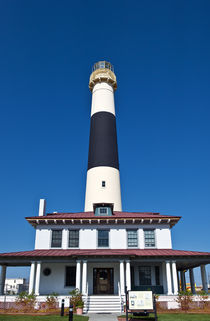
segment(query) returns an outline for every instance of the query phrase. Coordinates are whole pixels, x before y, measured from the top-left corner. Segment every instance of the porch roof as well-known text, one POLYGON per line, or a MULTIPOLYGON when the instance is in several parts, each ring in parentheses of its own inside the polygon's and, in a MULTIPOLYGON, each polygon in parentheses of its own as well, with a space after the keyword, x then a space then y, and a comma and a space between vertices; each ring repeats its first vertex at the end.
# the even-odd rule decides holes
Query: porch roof
POLYGON ((175 257, 173 258, 180 257, 202 257, 210 259, 210 252, 191 251, 168 249, 35 249, 37 250, 14 252, 4 253, 0 253, 0 260, 4 258, 23 257, 33 258, 48 257, 61 257, 82 256, 120 256, 143 257, 175 257))

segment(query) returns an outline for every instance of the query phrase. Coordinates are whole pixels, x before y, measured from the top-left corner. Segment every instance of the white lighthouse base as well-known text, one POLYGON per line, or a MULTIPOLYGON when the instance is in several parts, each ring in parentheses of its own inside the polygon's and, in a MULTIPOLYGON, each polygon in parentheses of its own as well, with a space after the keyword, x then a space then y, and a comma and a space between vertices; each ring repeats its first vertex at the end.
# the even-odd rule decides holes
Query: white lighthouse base
POLYGON ((87 173, 86 191, 85 204, 85 212, 93 211, 93 204, 100 203, 114 203, 114 208, 113 206, 114 211, 122 211, 121 199, 120 178, 119 170, 111 167, 99 166, 89 169, 87 173), (105 182, 105 187, 102 186, 102 182, 105 182))

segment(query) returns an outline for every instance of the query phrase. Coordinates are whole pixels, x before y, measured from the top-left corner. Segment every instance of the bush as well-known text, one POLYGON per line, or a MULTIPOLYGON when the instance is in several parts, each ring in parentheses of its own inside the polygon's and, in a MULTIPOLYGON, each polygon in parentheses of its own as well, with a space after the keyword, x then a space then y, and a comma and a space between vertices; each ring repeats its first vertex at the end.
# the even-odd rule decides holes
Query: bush
POLYGON ((209 301, 208 300, 209 296, 208 295, 205 291, 200 291, 199 296, 200 300, 202 304, 202 308, 205 309, 207 309, 209 305, 209 301))
POLYGON ((190 304, 191 304, 193 299, 192 298, 192 293, 186 290, 187 291, 181 291, 178 293, 178 297, 176 301, 179 303, 181 310, 185 311, 186 313, 189 309, 190 308, 190 304))
POLYGON ((57 298, 58 294, 54 292, 55 293, 53 293, 48 296, 47 295, 46 302, 46 309, 49 310, 56 309, 58 304, 58 302, 57 298))
POLYGON ((21 292, 16 299, 16 305, 18 308, 18 309, 26 312, 29 311, 34 310, 36 302, 36 296, 32 293, 33 294, 29 294, 26 292, 21 292))
POLYGON ((82 294, 80 293, 79 289, 76 289, 68 293, 71 295, 70 302, 70 304, 74 305, 73 306, 73 311, 76 312, 76 308, 83 308, 84 306, 84 302, 82 298, 82 294))

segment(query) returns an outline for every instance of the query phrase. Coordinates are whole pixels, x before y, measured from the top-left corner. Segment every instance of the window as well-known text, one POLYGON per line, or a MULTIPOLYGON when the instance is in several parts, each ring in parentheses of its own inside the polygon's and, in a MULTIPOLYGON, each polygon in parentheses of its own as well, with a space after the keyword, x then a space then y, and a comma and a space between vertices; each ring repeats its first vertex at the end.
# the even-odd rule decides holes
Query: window
POLYGON ((105 187, 106 186, 106 182, 104 181, 102 181, 102 187, 105 187))
POLYGON ((160 270, 159 266, 155 266, 155 275, 156 285, 160 285, 160 270))
POLYGON ((52 230, 52 236, 51 247, 61 247, 62 243, 62 230, 52 230))
POLYGON ((97 207, 95 210, 95 216, 111 216, 112 214, 112 209, 109 207, 97 207))
POLYGON ((51 273, 51 269, 50 268, 46 268, 43 270, 43 274, 46 276, 49 276, 51 273))
POLYGON ((79 247, 79 230, 69 230, 69 247, 79 247))
POLYGON ((155 247, 155 231, 153 230, 144 230, 144 235, 145 247, 155 247))
POLYGON ((99 213, 102 214, 107 214, 108 210, 109 209, 105 207, 103 208, 99 208, 99 213))
POLYGON ((140 285, 151 285, 151 267, 149 266, 142 266, 140 267, 139 268, 139 279, 140 285))
POLYGON ((107 230, 98 230, 98 247, 109 247, 109 231, 107 230))
POLYGON ((67 266, 66 269, 66 275, 65 282, 65 286, 75 286, 76 282, 76 267, 74 266, 67 266))
POLYGON ((138 247, 138 235, 137 230, 128 230, 127 233, 127 241, 128 247, 138 247))

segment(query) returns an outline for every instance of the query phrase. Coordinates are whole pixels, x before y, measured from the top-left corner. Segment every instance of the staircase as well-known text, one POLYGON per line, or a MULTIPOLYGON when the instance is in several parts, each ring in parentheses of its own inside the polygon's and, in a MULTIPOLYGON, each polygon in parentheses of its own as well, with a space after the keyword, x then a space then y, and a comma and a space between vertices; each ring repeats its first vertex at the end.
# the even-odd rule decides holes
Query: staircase
POLYGON ((95 296, 90 296, 86 297, 84 308, 84 312, 87 313, 120 313, 122 312, 122 308, 121 297, 116 295, 117 296, 104 296, 106 295, 100 296, 95 296))

